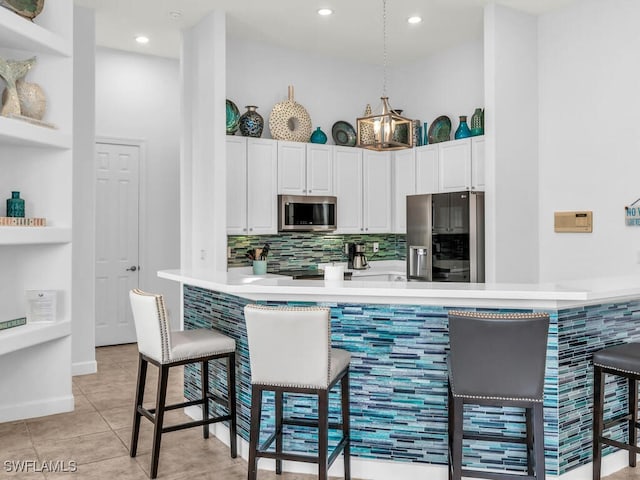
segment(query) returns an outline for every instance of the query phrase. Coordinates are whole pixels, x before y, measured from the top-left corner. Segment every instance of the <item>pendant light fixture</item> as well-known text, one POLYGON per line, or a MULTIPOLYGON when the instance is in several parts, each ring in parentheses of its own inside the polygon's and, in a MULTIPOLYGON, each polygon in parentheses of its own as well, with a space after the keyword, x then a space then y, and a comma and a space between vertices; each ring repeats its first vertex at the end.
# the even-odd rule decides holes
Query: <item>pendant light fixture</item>
POLYGON ((382 0, 383 8, 383 66, 384 70, 382 104, 373 115, 357 118, 357 146, 363 148, 379 151, 396 150, 413 147, 413 121, 398 114, 390 107, 386 91, 387 87, 387 37, 386 22, 387 18, 386 7, 386 0, 382 0))

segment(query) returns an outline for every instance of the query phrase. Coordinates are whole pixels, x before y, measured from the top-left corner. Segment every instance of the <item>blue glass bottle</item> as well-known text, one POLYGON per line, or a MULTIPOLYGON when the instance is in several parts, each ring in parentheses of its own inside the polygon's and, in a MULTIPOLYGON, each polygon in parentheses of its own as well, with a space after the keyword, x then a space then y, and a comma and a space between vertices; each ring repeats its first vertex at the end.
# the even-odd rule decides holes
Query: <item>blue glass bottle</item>
POLYGON ((16 191, 12 191, 12 197, 6 200, 6 205, 7 217, 25 217, 25 204, 24 200, 20 198, 20 192, 16 191))
POLYGON ((423 138, 422 145, 428 145, 429 141, 428 136, 428 126, 427 122, 424 122, 423 127, 423 138))
POLYGON ((454 138, 457 139, 467 138, 471 136, 471 131, 467 124, 467 117, 465 116, 460 116, 459 119, 460 119, 460 123, 454 135, 454 138))
POLYGON ((325 144, 327 141, 327 136, 321 129, 321 127, 317 127, 317 128, 312 134, 310 138, 310 143, 325 144))

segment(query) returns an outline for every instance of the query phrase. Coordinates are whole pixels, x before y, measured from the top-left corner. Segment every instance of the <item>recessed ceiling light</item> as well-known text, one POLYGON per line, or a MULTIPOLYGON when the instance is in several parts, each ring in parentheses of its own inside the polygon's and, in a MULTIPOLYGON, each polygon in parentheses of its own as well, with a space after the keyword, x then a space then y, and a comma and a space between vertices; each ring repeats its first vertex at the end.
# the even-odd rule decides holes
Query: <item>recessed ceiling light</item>
POLYGON ((416 24, 422 22, 422 18, 419 16, 412 16, 407 19, 408 24, 409 23, 412 24, 416 24))
POLYGON ((149 42, 149 38, 143 35, 140 35, 135 37, 135 39, 137 43, 142 44, 146 44, 149 42))
POLYGON ((169 17, 175 20, 177 20, 181 18, 182 16, 182 12, 180 11, 175 10, 173 11, 169 11, 168 13, 169 17))
POLYGON ((318 10, 317 13, 322 16, 327 16, 333 14, 333 10, 328 8, 322 8, 318 10))

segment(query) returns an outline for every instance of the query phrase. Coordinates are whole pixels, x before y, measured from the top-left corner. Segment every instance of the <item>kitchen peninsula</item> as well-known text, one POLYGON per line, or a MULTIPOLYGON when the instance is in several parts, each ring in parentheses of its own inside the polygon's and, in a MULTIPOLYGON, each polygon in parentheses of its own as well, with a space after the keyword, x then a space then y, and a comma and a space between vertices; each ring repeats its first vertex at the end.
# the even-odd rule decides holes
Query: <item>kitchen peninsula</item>
MULTIPOLYGON (((199 273, 182 270, 161 271, 158 276, 183 283, 184 328, 215 328, 236 339, 238 347, 238 430, 243 440, 248 441, 250 394, 250 377, 243 307, 252 302, 268 304, 316 304, 331 307, 332 343, 352 353, 352 459, 354 476, 364 478, 447 478, 447 369, 448 333, 447 312, 452 309, 479 310, 492 312, 547 311, 551 318, 547 356, 544 409, 546 470, 548 475, 588 479, 591 475, 591 353, 606 346, 640 340, 640 277, 574 282, 565 285, 428 283, 392 280, 374 281, 353 280, 335 283, 321 280, 295 280, 277 275, 255 276, 232 270, 226 273, 199 273)), ((526 458, 523 448, 502 444, 475 445, 465 459, 471 466, 481 468, 524 468, 526 458)), ((520 435, 524 430, 524 417, 518 409, 498 410, 478 407, 469 411, 468 423, 520 435)), ((612 415, 626 411, 625 389, 611 381, 607 386, 612 415)), ((604 473, 609 474, 625 465, 626 453, 609 455, 604 460, 604 473)), ((185 394, 189 397, 199 397, 194 371, 185 370, 185 394)), ((314 407, 296 396, 287 402, 287 409, 308 412, 314 407)), ((304 431, 294 448, 305 449, 311 433, 304 431)), ((389 265, 378 272, 395 273, 401 267, 389 265)), ((213 370, 212 375, 224 377, 223 371, 213 370)), ((264 414, 272 416, 272 404, 264 414)), ((621 438, 623 430, 614 433, 621 438)))

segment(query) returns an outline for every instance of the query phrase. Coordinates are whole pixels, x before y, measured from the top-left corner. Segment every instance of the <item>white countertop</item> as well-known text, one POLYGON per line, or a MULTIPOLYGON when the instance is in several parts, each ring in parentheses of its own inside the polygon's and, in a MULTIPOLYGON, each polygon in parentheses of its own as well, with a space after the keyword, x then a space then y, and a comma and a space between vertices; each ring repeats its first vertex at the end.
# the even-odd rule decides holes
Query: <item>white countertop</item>
POLYGON ((187 270, 164 270, 157 273, 159 277, 206 289, 232 294, 252 300, 288 300, 321 302, 468 306, 507 308, 511 307, 530 308, 566 308, 574 306, 617 301, 627 298, 640 297, 640 275, 583 280, 558 284, 524 284, 409 282, 404 280, 404 261, 379 261, 371 264, 371 268, 366 270, 353 270, 352 281, 297 280, 276 274, 253 275, 250 268, 234 268, 227 272, 199 272, 187 270))

